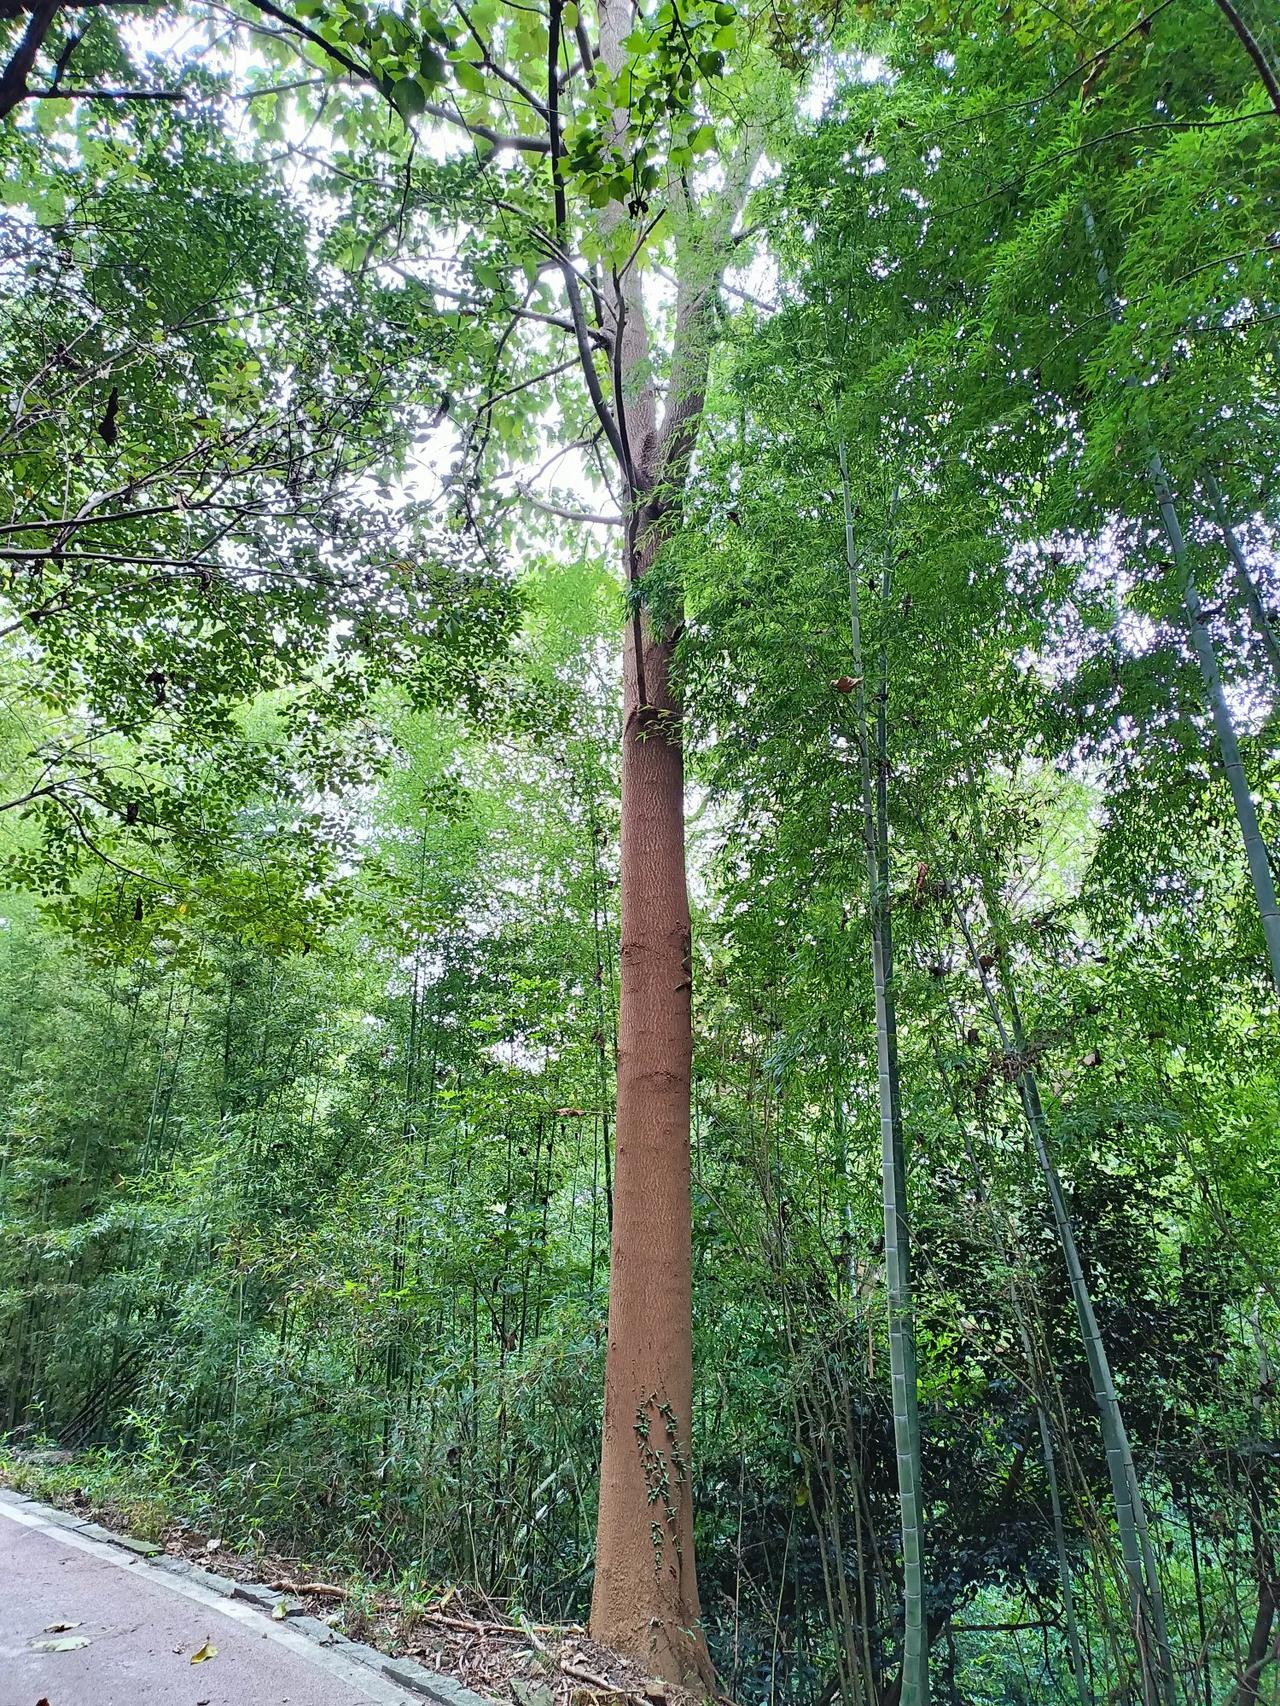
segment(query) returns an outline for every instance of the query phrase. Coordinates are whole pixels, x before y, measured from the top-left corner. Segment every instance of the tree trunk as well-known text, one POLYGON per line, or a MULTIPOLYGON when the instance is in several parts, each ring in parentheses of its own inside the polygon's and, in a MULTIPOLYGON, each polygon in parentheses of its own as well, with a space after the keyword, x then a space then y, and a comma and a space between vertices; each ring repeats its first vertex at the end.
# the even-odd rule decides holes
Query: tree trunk
POLYGON ((1268 1574, 1266 1563, 1260 1559, 1258 1563, 1259 1576, 1258 1605, 1245 1662, 1239 1681, 1237 1697, 1240 1706, 1259 1706, 1259 1688, 1262 1675, 1270 1657, 1270 1633, 1277 1607, 1277 1587, 1273 1563, 1268 1574))
MULTIPOLYGON (((691 1472, 692 1388, 690 1117, 692 1053, 690 921, 685 866, 681 706, 669 680, 676 635, 653 630, 642 600, 644 578, 675 523, 701 417, 719 282, 762 143, 747 126, 737 154, 724 157, 725 183, 705 212, 691 208, 683 192, 671 191, 694 235, 677 239, 677 285, 668 379, 661 424, 641 278, 633 264, 612 272, 603 289, 611 351, 612 408, 595 404, 622 476, 626 522, 624 569, 632 604, 624 645, 620 903, 620 987, 609 1319, 596 1566, 590 1625, 592 1637, 623 1652, 662 1678, 702 1690, 716 1680, 702 1630, 694 1558, 691 1472)), ((614 77, 624 68, 634 17, 629 0, 601 0, 599 57, 614 77)), ((624 216, 612 202, 599 215, 599 232, 608 240, 624 216)), ((589 349, 583 349, 583 373, 594 396, 599 390, 589 349)), ((627 115, 614 112, 613 141, 627 144, 627 115)), ((555 99, 549 94, 555 163, 555 99)))
MULTIPOLYGON (((670 686, 671 640, 654 634, 642 616, 638 647, 629 624, 624 654, 624 721, 622 759, 620 996, 613 1230, 598 1537, 590 1629, 596 1638, 634 1656, 658 1677, 702 1688, 714 1679, 702 1631, 694 1559, 690 1474, 692 1407, 690 1120, 692 1044, 690 919, 686 885, 680 708, 670 686)), ((628 581, 639 581, 654 552, 650 537, 628 581)))

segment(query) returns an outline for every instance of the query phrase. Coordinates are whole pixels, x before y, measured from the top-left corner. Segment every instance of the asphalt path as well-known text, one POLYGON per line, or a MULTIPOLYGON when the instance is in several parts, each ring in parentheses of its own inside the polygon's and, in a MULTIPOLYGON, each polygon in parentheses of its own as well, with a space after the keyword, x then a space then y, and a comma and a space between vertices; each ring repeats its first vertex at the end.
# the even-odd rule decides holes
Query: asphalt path
POLYGON ((286 1623, 276 1623, 258 1609, 154 1569, 138 1557, 43 1521, 33 1509, 0 1503, 0 1706, 223 1706, 402 1706, 424 1702, 336 1650, 316 1645, 286 1623), (196 1653, 214 1648, 214 1655, 193 1663, 196 1653))

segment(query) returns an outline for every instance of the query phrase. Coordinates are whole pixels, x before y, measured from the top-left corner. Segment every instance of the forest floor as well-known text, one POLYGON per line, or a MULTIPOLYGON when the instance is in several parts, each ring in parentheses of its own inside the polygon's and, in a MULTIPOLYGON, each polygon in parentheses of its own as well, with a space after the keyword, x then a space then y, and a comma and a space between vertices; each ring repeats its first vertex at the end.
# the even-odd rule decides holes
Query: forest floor
MULTIPOLYGON (((409 1659, 486 1697, 518 1706, 705 1706, 684 1690, 649 1677, 633 1663, 590 1640, 581 1625, 546 1625, 511 1619, 474 1587, 446 1587, 428 1604, 407 1604, 391 1591, 370 1591, 367 1582, 350 1588, 331 1573, 322 1581, 302 1560, 268 1552, 243 1555, 178 1520, 151 1533, 148 1550, 188 1564, 275 1597, 274 1618, 323 1623, 351 1641, 362 1642, 395 1659, 409 1659)), ((0 1487, 14 1488, 120 1536, 129 1535, 131 1523, 125 1511, 42 1473, 38 1465, 23 1464, 17 1472, 0 1470, 0 1487)))

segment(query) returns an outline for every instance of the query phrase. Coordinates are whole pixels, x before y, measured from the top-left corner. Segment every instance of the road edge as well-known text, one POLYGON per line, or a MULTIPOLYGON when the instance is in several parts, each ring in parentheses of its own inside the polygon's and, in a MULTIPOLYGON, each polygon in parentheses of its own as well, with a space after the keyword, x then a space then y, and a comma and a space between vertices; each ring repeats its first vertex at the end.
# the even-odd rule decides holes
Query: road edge
POLYGON ((449 1677, 420 1665, 413 1659, 392 1657, 367 1644, 352 1641, 319 1619, 290 1610, 284 1619, 272 1618, 272 1610, 283 1598, 287 1606, 298 1603, 265 1585, 232 1580, 138 1540, 8 1488, 0 1487, 0 1516, 45 1533, 122 1568, 144 1571, 153 1582, 244 1624, 252 1624, 270 1637, 348 1684, 359 1687, 385 1706, 404 1706, 406 1694, 439 1706, 494 1706, 492 1702, 449 1677))

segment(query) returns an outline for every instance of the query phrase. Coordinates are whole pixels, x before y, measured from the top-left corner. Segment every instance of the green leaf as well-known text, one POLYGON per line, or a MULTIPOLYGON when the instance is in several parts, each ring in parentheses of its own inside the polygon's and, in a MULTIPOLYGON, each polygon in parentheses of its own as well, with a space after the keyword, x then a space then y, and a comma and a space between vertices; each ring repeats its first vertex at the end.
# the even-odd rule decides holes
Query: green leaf
POLYGON ((36 119, 37 128, 44 134, 51 134, 72 110, 73 102, 61 99, 48 99, 37 102, 36 119))
POLYGON ((473 93, 482 95, 487 92, 486 80, 479 68, 467 60, 454 61, 453 68, 456 80, 461 87, 473 93))
POLYGON ((390 94, 391 102, 405 118, 420 116, 425 109, 426 95, 421 83, 416 77, 402 77, 393 84, 390 94))

